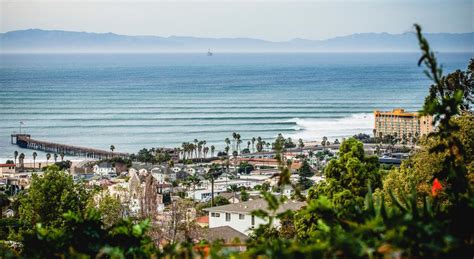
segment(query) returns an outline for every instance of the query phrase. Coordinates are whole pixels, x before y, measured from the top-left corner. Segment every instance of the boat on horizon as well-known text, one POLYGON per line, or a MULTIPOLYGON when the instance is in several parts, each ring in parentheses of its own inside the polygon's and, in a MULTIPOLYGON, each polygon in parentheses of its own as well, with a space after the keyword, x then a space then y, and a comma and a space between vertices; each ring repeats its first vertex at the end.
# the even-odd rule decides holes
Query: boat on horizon
POLYGON ((209 50, 211 49, 208 49, 207 56, 211 56, 214 54, 209 50))

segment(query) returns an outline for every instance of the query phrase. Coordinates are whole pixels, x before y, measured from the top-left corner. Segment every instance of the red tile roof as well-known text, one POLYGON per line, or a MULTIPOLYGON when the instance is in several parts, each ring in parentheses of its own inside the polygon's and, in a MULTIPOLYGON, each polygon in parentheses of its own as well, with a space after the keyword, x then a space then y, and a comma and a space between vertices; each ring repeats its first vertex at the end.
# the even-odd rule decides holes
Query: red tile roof
POLYGON ((199 223, 207 223, 208 225, 209 221, 209 216, 204 216, 196 218, 196 222, 199 223))
POLYGON ((13 164, 0 164, 0 167, 14 167, 17 165, 13 164))

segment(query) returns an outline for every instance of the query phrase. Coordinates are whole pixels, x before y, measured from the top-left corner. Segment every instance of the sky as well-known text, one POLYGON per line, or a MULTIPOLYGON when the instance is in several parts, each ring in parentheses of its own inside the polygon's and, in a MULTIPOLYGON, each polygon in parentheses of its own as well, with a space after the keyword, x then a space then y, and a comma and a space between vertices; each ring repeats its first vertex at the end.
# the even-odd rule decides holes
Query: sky
POLYGON ((421 24, 425 32, 446 32, 457 33, 474 31, 474 0, 373 0, 359 1, 355 0, 271 1, 234 1, 224 0, 212 2, 195 0, 191 1, 162 1, 72 0, 55 0, 51 1, 35 0, 0 0, 0 32, 36 28, 40 29, 97 32, 101 33, 110 32, 127 35, 188 36, 222 38, 248 37, 276 41, 283 41, 299 38, 318 40, 357 33, 374 32, 402 33, 413 30, 413 22, 421 24))

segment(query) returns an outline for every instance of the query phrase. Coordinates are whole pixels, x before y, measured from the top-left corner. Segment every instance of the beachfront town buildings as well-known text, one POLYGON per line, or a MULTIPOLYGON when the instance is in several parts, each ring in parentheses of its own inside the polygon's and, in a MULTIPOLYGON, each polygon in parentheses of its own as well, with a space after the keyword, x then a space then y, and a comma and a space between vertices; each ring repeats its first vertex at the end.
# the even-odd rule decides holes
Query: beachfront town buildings
POLYGON ((404 139, 408 142, 412 142, 414 138, 418 138, 433 131, 432 118, 431 116, 419 116, 419 114, 415 112, 407 112, 403 109, 398 108, 391 111, 374 111, 375 123, 374 127, 376 136, 381 138, 389 135, 397 138, 404 139))
POLYGON ((15 164, 0 164, 0 178, 13 176, 15 174, 15 170, 16 166, 15 164))

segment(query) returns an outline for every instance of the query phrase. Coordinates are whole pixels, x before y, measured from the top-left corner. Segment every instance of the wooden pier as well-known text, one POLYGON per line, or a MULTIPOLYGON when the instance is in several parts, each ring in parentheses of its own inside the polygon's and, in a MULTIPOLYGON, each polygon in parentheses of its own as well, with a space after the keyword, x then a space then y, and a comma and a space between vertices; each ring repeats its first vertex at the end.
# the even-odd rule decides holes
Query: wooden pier
POLYGON ((129 158, 129 153, 124 153, 114 152, 96 149, 75 146, 63 144, 54 143, 32 139, 30 134, 11 134, 11 144, 15 144, 22 148, 24 148, 59 154, 63 153, 65 155, 72 156, 76 156, 89 158, 96 159, 107 159, 115 157, 129 158))

